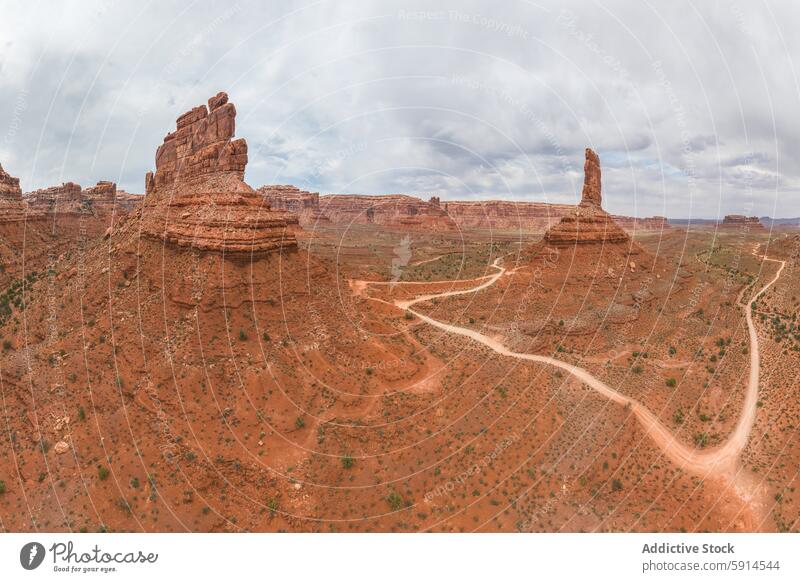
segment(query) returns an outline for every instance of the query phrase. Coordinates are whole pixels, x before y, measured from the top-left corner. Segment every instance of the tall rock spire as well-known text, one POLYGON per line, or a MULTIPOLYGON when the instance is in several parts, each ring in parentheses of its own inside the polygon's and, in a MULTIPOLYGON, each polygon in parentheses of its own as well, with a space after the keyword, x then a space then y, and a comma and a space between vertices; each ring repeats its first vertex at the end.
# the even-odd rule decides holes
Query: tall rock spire
POLYGON ((582 193, 582 198, 580 204, 585 206, 588 205, 601 207, 601 172, 599 156, 590 148, 585 148, 584 181, 582 193))
POLYGON ((565 214, 559 223, 552 226, 545 234, 544 240, 548 244, 556 246, 565 246, 581 244, 606 244, 626 243, 631 240, 625 232, 601 206, 601 173, 599 156, 588 147, 585 151, 585 160, 584 169, 585 175, 581 201, 573 210, 565 214))

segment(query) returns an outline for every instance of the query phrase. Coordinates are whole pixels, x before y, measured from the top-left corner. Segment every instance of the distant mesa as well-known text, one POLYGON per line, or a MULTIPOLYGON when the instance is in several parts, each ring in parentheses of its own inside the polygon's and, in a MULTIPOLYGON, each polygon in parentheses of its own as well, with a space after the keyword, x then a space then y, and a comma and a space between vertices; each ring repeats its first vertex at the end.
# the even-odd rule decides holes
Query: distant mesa
POLYGON ((724 227, 746 227, 749 229, 755 228, 761 230, 766 230, 758 217, 754 216, 749 217, 744 215, 726 215, 723 220, 721 226, 724 227))
POLYGON ((602 201, 601 192, 601 173, 599 156, 589 148, 585 149, 584 181, 581 202, 562 217, 559 222, 546 231, 544 239, 546 243, 555 246, 564 246, 580 244, 608 244, 627 243, 630 239, 628 235, 601 206, 602 201))
POLYGON ((256 191, 263 196, 268 204, 272 209, 285 211, 297 215, 300 224, 303 228, 321 226, 332 224, 329 218, 320 208, 319 194, 306 191, 291 185, 264 185, 256 191))
POLYGON ((176 132, 168 133, 156 154, 156 172, 148 172, 145 181, 146 191, 142 217, 142 231, 145 236, 160 239, 175 245, 207 251, 219 251, 228 254, 256 254, 297 249, 297 244, 293 229, 298 228, 298 219, 290 213, 271 209, 265 198, 244 182, 244 174, 248 159, 246 140, 234 139, 236 110, 226 93, 220 93, 208 99, 208 104, 196 107, 178 117, 176 132))
POLYGON ((427 202, 419 198, 403 194, 375 195, 332 194, 320 197, 321 210, 336 224, 372 224, 389 228, 416 230, 423 230, 431 232, 454 231, 458 229, 454 220, 448 216, 446 209, 442 207, 438 197, 433 197, 427 202))

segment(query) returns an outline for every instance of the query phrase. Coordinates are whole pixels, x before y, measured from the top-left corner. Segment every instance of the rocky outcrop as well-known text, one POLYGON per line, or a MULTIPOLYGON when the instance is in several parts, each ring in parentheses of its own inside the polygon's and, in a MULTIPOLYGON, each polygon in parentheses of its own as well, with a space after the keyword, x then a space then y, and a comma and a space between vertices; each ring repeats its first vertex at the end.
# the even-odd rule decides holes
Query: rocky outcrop
POLYGON ((16 222, 25 220, 25 211, 19 179, 8 174, 0 164, 0 222, 16 222))
POLYGON ((176 131, 168 134, 156 153, 156 171, 148 173, 145 180, 146 192, 142 215, 142 231, 145 236, 161 239, 175 245, 207 251, 219 251, 228 254, 257 254, 286 249, 296 249, 296 241, 292 228, 297 226, 298 219, 289 213, 271 209, 262 196, 244 182, 244 173, 248 158, 246 140, 234 139, 236 110, 224 92, 208 99, 208 104, 194 108, 178 118, 176 131))
POLYGON ((556 224, 551 227, 545 234, 544 240, 548 244, 556 246, 563 246, 583 244, 608 244, 625 243, 630 240, 626 233, 601 206, 601 175, 599 158, 595 152, 588 148, 585 150, 584 183, 581 202, 569 212, 556 224))
POLYGON ((95 186, 84 189, 82 193, 84 202, 88 204, 97 215, 104 216, 114 213, 121 214, 126 214, 137 208, 141 203, 144 198, 140 195, 130 194, 124 191, 117 189, 116 183, 108 181, 99 181, 95 186))
POLYGON ((727 228, 744 227, 748 229, 766 230, 758 217, 754 216, 749 217, 744 215, 726 215, 720 225, 727 228))
POLYGON ((328 225, 331 221, 320 208, 319 193, 308 192, 291 185, 264 185, 256 191, 263 196, 268 204, 272 209, 290 212, 298 217, 300 225, 305 228, 328 225))
POLYGON ((67 182, 60 185, 30 192, 24 195, 24 200, 28 206, 30 217, 37 218, 59 216, 78 216, 91 214, 91 207, 84 203, 81 186, 72 182, 67 182))
POLYGON ((457 225, 449 216, 436 197, 427 202, 416 197, 398 194, 390 195, 351 195, 333 194, 320 197, 321 210, 336 224, 373 224, 389 228, 432 231, 436 232, 457 230, 457 225))

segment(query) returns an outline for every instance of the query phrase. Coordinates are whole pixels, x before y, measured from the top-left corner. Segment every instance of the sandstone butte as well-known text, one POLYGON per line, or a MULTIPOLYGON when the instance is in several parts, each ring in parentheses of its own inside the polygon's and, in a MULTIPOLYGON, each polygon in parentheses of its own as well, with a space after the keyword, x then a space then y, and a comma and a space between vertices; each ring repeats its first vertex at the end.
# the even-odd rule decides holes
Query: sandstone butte
POLYGON ((624 231, 602 207, 601 184, 601 172, 599 156, 588 147, 585 151, 584 178, 581 202, 545 233, 544 239, 547 244, 555 246, 569 246, 579 244, 605 244, 626 243, 630 241, 628 234, 624 231))
POLYGON ((297 217, 287 212, 273 210, 261 195, 243 181, 249 150, 244 139, 234 139, 236 108, 222 91, 208 100, 208 106, 200 105, 178 117, 175 132, 168 133, 156 154, 156 171, 147 173, 145 181, 146 190, 141 222, 143 235, 182 247, 189 247, 204 251, 218 251, 233 255, 266 253, 282 249, 291 250, 298 248, 294 232, 298 225, 297 217))
POLYGON ((322 226, 331 224, 329 217, 321 211, 319 200, 319 193, 308 192, 291 185, 266 185, 258 188, 257 192, 263 196, 270 207, 274 209, 290 212, 298 217, 301 227, 311 227, 322 226))
POLYGON ((749 217, 742 215, 726 215, 721 224, 722 227, 745 227, 748 229, 752 229, 765 230, 765 228, 758 217, 754 216, 749 217))

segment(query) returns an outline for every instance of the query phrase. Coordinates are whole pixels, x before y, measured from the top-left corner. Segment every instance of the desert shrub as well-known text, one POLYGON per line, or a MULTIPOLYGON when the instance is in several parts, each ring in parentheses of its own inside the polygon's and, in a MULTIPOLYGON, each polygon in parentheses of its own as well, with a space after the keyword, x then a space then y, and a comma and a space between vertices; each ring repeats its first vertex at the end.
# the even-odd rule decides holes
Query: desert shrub
POLYGON ((675 387, 677 383, 675 379, 673 378, 668 378, 666 381, 666 385, 671 388, 673 388, 675 387))
POLYGON ((350 469, 354 464, 354 459, 350 456, 348 455, 344 455, 341 460, 342 462, 342 466, 346 469, 350 469))
POLYGON ((299 430, 300 429, 304 428, 305 424, 305 423, 302 417, 297 417, 295 421, 295 428, 299 430))
POLYGON ((107 479, 110 473, 108 469, 105 467, 99 464, 98 469, 98 476, 101 481, 103 481, 107 479))
POLYGON ((393 491, 387 496, 386 500, 392 511, 396 511, 401 509, 406 505, 403 499, 397 492, 393 491))

